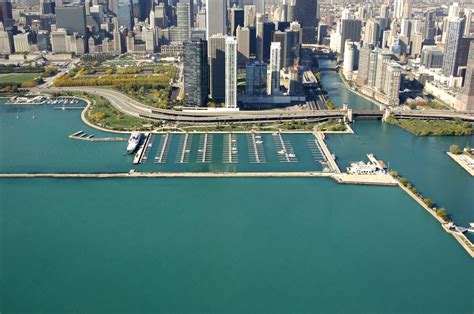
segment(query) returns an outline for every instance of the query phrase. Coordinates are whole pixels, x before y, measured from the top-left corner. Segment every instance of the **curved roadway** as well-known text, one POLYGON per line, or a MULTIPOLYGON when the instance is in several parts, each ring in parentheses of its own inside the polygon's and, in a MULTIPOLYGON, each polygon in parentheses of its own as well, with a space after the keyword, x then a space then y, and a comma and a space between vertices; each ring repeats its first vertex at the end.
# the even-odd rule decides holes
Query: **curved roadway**
MULTIPOLYGON (((330 118, 344 118, 347 112, 344 110, 300 110, 296 111, 284 110, 267 110, 237 111, 233 112, 225 111, 205 111, 187 112, 156 108, 145 105, 116 90, 103 88, 85 87, 75 87, 73 88, 57 88, 41 89, 44 91, 75 91, 84 92, 101 96, 109 100, 111 105, 118 110, 126 114, 133 116, 151 120, 160 120, 177 122, 200 123, 246 122, 293 120, 326 120, 330 118)), ((474 121, 474 112, 461 112, 441 110, 392 110, 392 114, 398 117, 405 118, 436 118, 440 119, 453 118, 459 118, 470 121, 474 121)), ((353 116, 382 116, 384 112, 381 110, 353 110, 353 116)))

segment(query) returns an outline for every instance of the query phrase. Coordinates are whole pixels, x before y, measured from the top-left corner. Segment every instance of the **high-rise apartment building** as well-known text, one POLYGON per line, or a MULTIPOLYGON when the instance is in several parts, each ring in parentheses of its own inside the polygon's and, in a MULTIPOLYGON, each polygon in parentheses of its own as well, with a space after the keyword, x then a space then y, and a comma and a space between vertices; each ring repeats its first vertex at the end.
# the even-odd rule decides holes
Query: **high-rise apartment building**
POLYGON ((251 96, 262 96, 267 94, 266 90, 267 80, 267 64, 262 62, 256 61, 246 63, 246 95, 251 96))
POLYGON ((279 94, 280 90, 280 68, 281 50, 281 46, 280 42, 272 42, 270 49, 270 61, 268 70, 267 89, 267 95, 275 95, 279 94))
POLYGON ((212 35, 219 34, 226 34, 226 1, 220 0, 207 0, 206 13, 207 38, 208 41, 212 35))
POLYGON ((460 58, 462 36, 463 38, 465 20, 463 18, 453 17, 449 18, 449 22, 446 35, 446 39, 444 51, 444 58, 443 63, 442 74, 447 77, 457 76, 457 74, 460 58))
POLYGON ((208 88, 208 59, 207 55, 208 51, 207 46, 207 41, 201 40, 202 39, 191 38, 190 40, 183 43, 184 65, 183 69, 184 75, 184 83, 185 103, 189 105, 200 106, 204 106, 207 104, 208 88))
POLYGON ((225 41, 225 108, 237 108, 237 42, 236 37, 228 36, 225 41))
POLYGON ((225 99, 225 56, 226 36, 223 34, 215 34, 210 37, 209 42, 209 52, 210 74, 210 97, 214 100, 221 101, 225 99))
POLYGON ((302 39, 303 43, 308 44, 312 44, 316 43, 316 39, 317 17, 317 11, 318 9, 317 0, 296 0, 295 7, 296 10, 295 15, 295 20, 301 23, 302 29, 302 39))
POLYGON ((69 4, 56 8, 56 24, 58 28, 62 28, 66 30, 68 34, 77 33, 82 36, 87 36, 86 22, 86 18, 84 5, 76 4, 69 4))

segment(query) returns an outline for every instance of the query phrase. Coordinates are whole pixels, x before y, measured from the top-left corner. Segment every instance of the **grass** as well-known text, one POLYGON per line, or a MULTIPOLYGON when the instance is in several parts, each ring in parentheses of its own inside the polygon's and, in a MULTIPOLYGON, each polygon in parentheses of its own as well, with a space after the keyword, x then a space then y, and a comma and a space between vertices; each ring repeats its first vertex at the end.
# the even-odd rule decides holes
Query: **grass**
POLYGON ((110 105, 109 101, 99 96, 87 94, 88 95, 81 94, 80 96, 88 99, 93 103, 89 109, 86 114, 88 121, 94 124, 108 129, 124 131, 127 130, 135 130, 142 129, 144 124, 150 124, 150 122, 146 120, 126 115, 116 110, 110 105))
POLYGON ((397 125, 411 133, 417 136, 463 136, 470 135, 474 134, 473 124, 468 122, 464 122, 461 120, 446 121, 444 120, 429 120, 407 119, 398 119, 391 117, 385 122, 392 124, 397 125))
POLYGON ((1 75, 0 78, 0 83, 10 83, 19 84, 27 82, 33 81, 37 78, 40 77, 40 73, 23 73, 19 74, 13 74, 1 75))

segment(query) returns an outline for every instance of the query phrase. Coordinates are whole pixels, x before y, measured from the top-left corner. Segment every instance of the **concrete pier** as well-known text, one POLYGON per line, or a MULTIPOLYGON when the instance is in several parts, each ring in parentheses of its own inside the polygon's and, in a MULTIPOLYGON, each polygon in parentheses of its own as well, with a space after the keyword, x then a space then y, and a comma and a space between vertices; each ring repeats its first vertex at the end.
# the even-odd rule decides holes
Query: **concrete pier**
POLYGON ((474 176, 474 158, 463 154, 458 155, 447 152, 448 156, 449 156, 465 170, 472 176, 474 176))
POLYGON ((325 140, 325 134, 319 131, 314 131, 313 133, 315 137, 315 140, 317 145, 323 153, 330 169, 335 173, 341 173, 341 172, 334 158, 326 144, 324 140, 325 140))

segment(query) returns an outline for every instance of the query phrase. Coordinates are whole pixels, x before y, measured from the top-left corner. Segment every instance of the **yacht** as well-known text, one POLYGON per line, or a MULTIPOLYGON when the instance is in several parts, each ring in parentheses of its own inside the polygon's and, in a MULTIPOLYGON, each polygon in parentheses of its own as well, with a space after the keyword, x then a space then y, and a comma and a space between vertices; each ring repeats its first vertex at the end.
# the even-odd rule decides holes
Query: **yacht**
POLYGON ((127 153, 131 154, 134 153, 138 146, 140 142, 141 138, 141 133, 139 132, 133 132, 130 137, 128 141, 127 149, 127 153))

